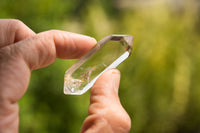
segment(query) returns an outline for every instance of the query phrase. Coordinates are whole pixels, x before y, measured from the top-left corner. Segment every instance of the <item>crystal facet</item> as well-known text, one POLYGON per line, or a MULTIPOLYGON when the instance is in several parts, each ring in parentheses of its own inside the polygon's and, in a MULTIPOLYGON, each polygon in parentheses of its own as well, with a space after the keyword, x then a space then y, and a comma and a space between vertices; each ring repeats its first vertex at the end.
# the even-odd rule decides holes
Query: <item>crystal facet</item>
POLYGON ((101 74, 108 69, 113 68, 115 68, 122 62, 127 58, 128 58, 131 53, 132 49, 132 45, 133 37, 129 35, 109 35, 100 40, 88 53, 81 58, 65 72, 64 83, 64 94, 79 95, 83 94, 84 93, 92 87, 94 83, 101 74))

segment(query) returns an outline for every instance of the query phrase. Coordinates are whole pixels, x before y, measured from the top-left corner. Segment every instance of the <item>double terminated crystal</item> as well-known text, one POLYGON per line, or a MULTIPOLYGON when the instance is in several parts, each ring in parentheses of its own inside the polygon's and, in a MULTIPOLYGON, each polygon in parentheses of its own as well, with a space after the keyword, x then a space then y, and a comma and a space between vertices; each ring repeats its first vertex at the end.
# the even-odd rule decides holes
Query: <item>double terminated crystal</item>
POLYGON ((65 72, 64 83, 64 94, 79 95, 83 94, 84 93, 93 86, 94 83, 101 74, 106 70, 111 68, 115 68, 122 62, 127 58, 128 58, 131 53, 132 49, 132 45, 133 37, 129 35, 110 35, 105 37, 101 40, 85 55, 81 58, 65 72))

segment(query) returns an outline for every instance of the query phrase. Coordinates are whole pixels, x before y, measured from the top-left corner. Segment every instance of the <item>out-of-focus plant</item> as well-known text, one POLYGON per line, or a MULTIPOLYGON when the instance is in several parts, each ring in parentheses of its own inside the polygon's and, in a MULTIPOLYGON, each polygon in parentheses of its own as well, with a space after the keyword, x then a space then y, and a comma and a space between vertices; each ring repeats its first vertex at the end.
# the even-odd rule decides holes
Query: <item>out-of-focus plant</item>
MULTIPOLYGON (((1 18, 16 18, 21 20, 35 31, 38 32, 51 29, 59 29, 89 35, 94 37, 98 40, 107 35, 112 34, 130 34, 134 36, 134 47, 132 56, 119 66, 121 73, 121 81, 119 94, 122 104, 132 118, 132 128, 130 132, 145 133, 158 133, 199 132, 200 116, 200 87, 199 83, 200 77, 200 37, 199 39, 200 32, 199 27, 200 17, 198 13, 200 9, 198 0, 183 1, 177 0, 164 0, 160 1, 156 0, 143 1, 135 0, 134 1, 126 0, 95 1, 89 0, 84 1, 78 0, 73 1, 53 0, 30 0, 25 2, 21 0, 16 1, 12 0, 1 0, 0 7, 0 14, 1 18)), ((63 78, 65 70, 71 66, 75 61, 73 60, 62 60, 58 59, 55 63, 45 68, 33 72, 28 91, 20 102, 20 117, 21 119, 20 132, 46 132, 50 133, 59 132, 79 132, 83 121, 87 114, 87 108, 89 104, 89 92, 81 96, 65 96, 63 93, 63 78)))

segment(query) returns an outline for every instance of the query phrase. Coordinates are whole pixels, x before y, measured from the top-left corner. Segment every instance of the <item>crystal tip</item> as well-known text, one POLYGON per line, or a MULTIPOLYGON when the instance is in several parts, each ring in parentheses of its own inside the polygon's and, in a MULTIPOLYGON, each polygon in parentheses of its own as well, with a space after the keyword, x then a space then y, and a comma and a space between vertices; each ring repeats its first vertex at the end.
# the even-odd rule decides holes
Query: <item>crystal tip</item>
POLYGON ((64 85, 64 94, 71 95, 81 95, 82 93, 80 89, 79 91, 80 84, 81 86, 82 81, 78 79, 73 79, 70 75, 66 75, 68 76, 65 76, 64 85))

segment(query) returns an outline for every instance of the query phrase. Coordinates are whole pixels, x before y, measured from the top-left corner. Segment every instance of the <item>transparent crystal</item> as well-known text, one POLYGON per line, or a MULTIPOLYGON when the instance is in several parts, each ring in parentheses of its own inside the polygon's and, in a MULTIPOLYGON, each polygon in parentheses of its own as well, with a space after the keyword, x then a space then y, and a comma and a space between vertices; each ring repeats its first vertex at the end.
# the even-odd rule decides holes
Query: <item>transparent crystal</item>
POLYGON ((81 58, 65 72, 64 81, 64 94, 79 95, 83 94, 84 93, 92 87, 94 83, 97 79, 105 70, 116 67, 127 58, 128 58, 131 53, 133 37, 129 35, 109 35, 100 40, 88 53, 81 58))

